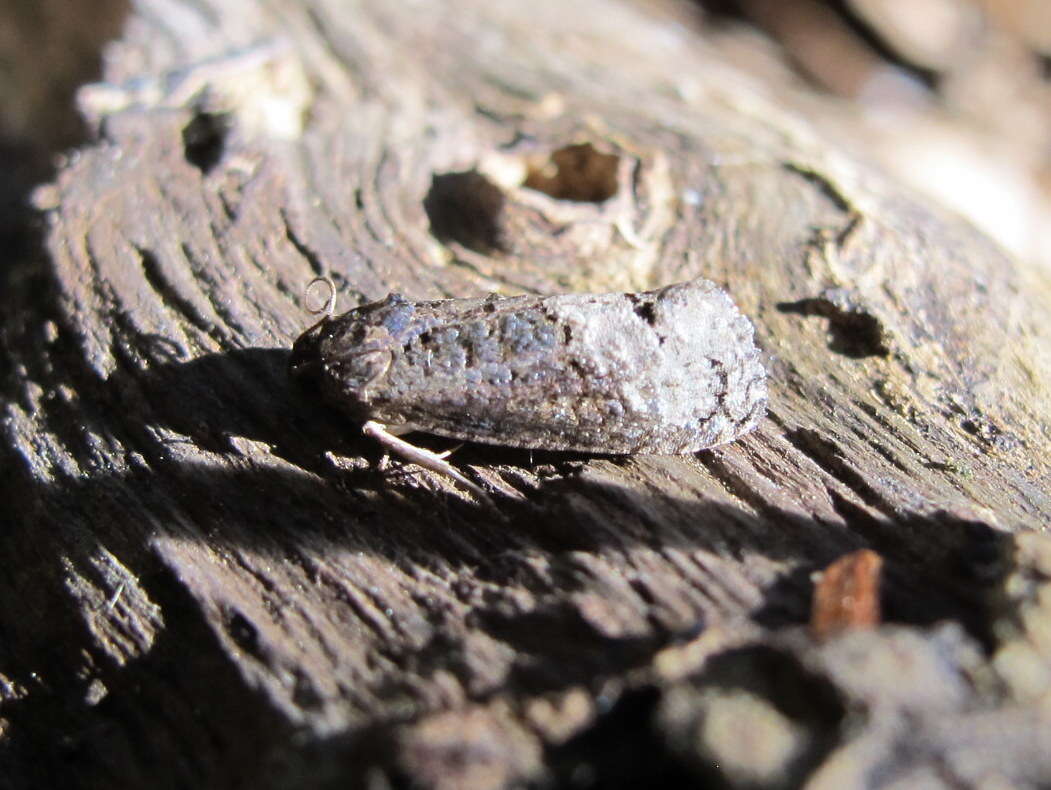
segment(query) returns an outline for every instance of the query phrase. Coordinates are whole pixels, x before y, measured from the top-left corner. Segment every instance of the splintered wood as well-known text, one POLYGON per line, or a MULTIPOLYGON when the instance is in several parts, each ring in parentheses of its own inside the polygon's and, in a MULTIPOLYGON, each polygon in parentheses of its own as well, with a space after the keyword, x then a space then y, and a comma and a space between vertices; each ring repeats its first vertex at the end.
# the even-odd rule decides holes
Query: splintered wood
POLYGON ((810 627, 816 639, 824 639, 846 630, 875 627, 881 622, 880 589, 880 579, 883 561, 879 554, 866 549, 843 556, 831 564, 822 572, 814 587, 810 627))

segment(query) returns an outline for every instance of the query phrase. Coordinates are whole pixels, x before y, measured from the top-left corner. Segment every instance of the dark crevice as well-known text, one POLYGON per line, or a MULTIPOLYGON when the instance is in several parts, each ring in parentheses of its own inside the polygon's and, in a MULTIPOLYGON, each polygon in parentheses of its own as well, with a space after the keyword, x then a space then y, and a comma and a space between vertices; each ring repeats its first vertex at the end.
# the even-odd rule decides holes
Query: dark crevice
POLYGON ((836 208, 846 214, 853 214, 853 208, 848 201, 833 182, 819 172, 794 163, 789 162, 784 165, 785 169, 799 176, 804 180, 815 187, 824 196, 834 204, 836 208))
POLYGON ((221 192, 218 195, 223 212, 225 218, 232 224, 236 222, 238 215, 238 208, 236 204, 230 200, 230 198, 228 194, 221 192))
POLYGON ((814 536, 807 554, 815 563, 822 564, 841 553, 855 549, 860 546, 855 537, 817 519, 807 519, 774 506, 757 488, 735 472, 714 451, 703 451, 697 455, 698 459, 727 492, 741 501, 766 518, 787 524, 797 523, 799 529, 795 534, 795 540, 810 534, 809 524, 818 525, 820 529, 814 536))
POLYGON ((665 640, 652 635, 610 637, 585 619, 576 606, 564 601, 555 601, 526 612, 507 611, 502 607, 479 608, 473 615, 474 624, 488 636, 512 648, 517 657, 507 682, 511 687, 534 693, 567 688, 575 684, 590 684, 610 662, 626 669, 644 666, 663 645, 665 640))
MULTIPOLYGON (((204 291, 213 310, 228 330, 242 338, 247 337, 249 333, 241 322, 235 317, 228 301, 217 297, 217 293, 220 289, 211 267, 202 264, 196 257, 192 249, 187 243, 182 243, 180 248, 191 269, 204 286, 204 291)), ((224 338, 224 343, 228 342, 228 338, 224 338)), ((222 234, 216 233, 217 237, 222 234)))
POLYGON ((156 294, 177 314, 185 317, 197 329, 217 342, 223 342, 222 334, 207 320, 190 300, 181 295, 165 274, 159 260, 151 250, 136 246, 135 249, 139 256, 145 279, 156 294))
POLYGON ((308 262, 315 276, 320 277, 324 275, 324 268, 320 256, 303 242, 299 238, 293 229, 288 217, 282 209, 281 213, 282 221, 284 225, 286 238, 303 258, 308 262))
POLYGON ((263 659, 259 645, 258 631, 251 621, 240 612, 235 610, 230 610, 226 615, 224 624, 226 632, 237 646, 246 653, 259 659, 263 659))
POLYGON ((209 174, 220 162, 225 150, 225 143, 229 128, 229 119, 224 115, 201 112, 197 114, 182 131, 185 158, 205 175, 209 174))
POLYGON ((835 479, 843 483, 867 505, 881 511, 892 511, 891 507, 867 481, 854 469, 850 467, 844 458, 839 447, 816 431, 807 429, 797 429, 785 431, 785 438, 798 450, 808 457, 835 479))
POLYGON ((828 329, 830 337, 829 349, 851 358, 858 359, 874 356, 886 357, 890 352, 883 326, 878 319, 862 309, 850 305, 840 298, 825 296, 777 304, 779 312, 811 316, 820 316, 828 319, 828 329))

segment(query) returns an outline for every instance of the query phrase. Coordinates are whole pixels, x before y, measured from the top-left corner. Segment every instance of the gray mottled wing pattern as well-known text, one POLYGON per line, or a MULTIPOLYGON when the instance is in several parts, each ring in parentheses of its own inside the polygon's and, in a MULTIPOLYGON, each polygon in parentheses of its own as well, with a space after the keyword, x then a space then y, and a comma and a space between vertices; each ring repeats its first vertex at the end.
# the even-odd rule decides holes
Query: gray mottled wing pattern
POLYGON ((394 297, 334 319, 341 342, 310 350, 304 338, 297 342, 298 358, 315 359, 328 398, 359 417, 468 440, 512 446, 605 453, 686 453, 725 442, 753 428, 763 414, 766 398, 765 375, 753 342, 751 325, 738 311, 728 295, 710 282, 699 280, 638 294, 572 294, 409 303, 394 297), (377 361, 368 376, 352 379, 336 360, 370 353, 377 361))

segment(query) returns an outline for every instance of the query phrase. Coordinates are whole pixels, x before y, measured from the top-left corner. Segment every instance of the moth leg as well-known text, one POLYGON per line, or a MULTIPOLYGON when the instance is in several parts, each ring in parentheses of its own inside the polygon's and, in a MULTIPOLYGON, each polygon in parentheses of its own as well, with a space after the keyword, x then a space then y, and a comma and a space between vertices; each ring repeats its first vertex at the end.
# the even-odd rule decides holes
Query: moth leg
POLYGON ((459 444, 454 447, 444 451, 435 454, 438 458, 443 459, 448 457, 463 446, 463 444, 459 444))
POLYGON ((464 476, 443 459, 449 452, 439 454, 416 446, 399 438, 389 431, 386 426, 370 419, 363 424, 362 429, 364 434, 380 443, 383 447, 410 462, 450 478, 474 494, 486 504, 493 504, 487 492, 464 476))
MULTIPOLYGON (((383 453, 378 464, 378 469, 382 472, 386 471, 390 466, 391 456, 391 447, 378 437, 372 437, 383 446, 383 453)), ((398 436, 412 431, 411 427, 403 425, 392 425, 376 423, 388 436, 398 436)), ((363 426, 363 433, 371 437, 367 426, 363 426)), ((398 453, 399 456, 404 457, 403 453, 398 453)))
MULTIPOLYGON (((380 471, 388 470, 391 456, 390 453, 390 448, 385 446, 384 451, 379 461, 378 467, 380 471)), ((439 459, 446 459, 454 452, 464 446, 461 444, 447 450, 432 454, 439 459)), ((397 432, 391 430, 391 426, 384 426, 389 433, 395 436, 399 436, 397 432)))
MULTIPOLYGON (((405 425, 396 425, 382 424, 383 430, 388 434, 397 437, 416 430, 414 427, 405 425)), ((463 446, 463 442, 450 449, 434 454, 437 458, 444 459, 448 457, 463 446)))

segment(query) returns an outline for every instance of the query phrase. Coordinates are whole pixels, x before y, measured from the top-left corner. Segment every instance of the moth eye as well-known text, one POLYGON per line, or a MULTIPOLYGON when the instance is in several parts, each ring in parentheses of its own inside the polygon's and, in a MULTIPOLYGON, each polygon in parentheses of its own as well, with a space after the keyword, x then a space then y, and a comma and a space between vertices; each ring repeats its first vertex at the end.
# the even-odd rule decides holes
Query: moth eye
POLYGON ((364 342, 367 336, 368 330, 364 325, 357 324, 347 333, 346 337, 352 344, 360 344, 364 342))

